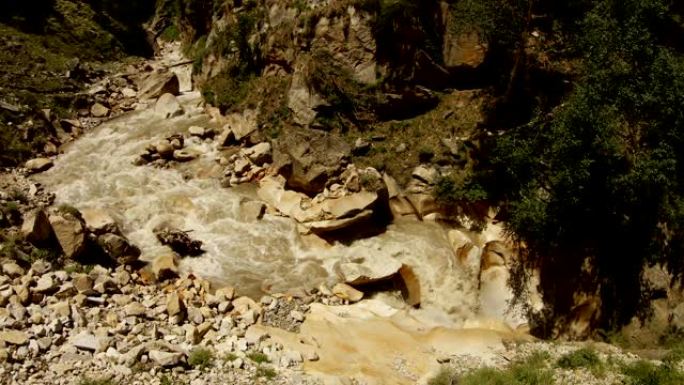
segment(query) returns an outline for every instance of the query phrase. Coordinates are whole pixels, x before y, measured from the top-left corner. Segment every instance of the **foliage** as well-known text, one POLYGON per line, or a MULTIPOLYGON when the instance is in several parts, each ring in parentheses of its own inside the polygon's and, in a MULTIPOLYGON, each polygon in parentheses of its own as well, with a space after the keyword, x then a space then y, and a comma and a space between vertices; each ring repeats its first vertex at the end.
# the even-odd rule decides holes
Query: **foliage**
POLYGON ((642 360, 631 364, 623 366, 622 371, 626 378, 626 385, 678 385, 684 383, 684 375, 673 366, 666 363, 658 365, 647 361, 642 360))
POLYGON ((62 204, 57 207, 57 212, 63 215, 74 216, 72 217, 80 218, 81 214, 79 210, 75 207, 68 204, 62 204))
POLYGON ((188 357, 188 363, 191 367, 199 369, 204 369, 211 365, 214 359, 214 353, 208 349, 199 347, 192 350, 188 357))
POLYGON ((666 262, 674 269, 681 268, 680 256, 684 245, 684 198, 682 165, 684 149, 681 132, 684 127, 684 58, 676 47, 669 46, 665 25, 670 25, 669 1, 662 0, 629 0, 625 1, 588 1, 589 9, 576 21, 581 31, 571 47, 581 58, 581 76, 577 79, 574 90, 559 107, 549 112, 544 111, 528 124, 513 128, 491 140, 490 155, 480 167, 479 178, 493 197, 503 202, 509 229, 534 250, 526 262, 542 268, 542 286, 545 298, 552 306, 551 319, 568 312, 573 303, 550 271, 579 272, 585 258, 592 257, 603 303, 611 305, 603 314, 602 326, 609 329, 629 321, 640 306, 639 275, 644 263, 666 262))
POLYGON ((171 24, 164 29, 161 34, 160 37, 162 39, 169 42, 177 41, 180 37, 180 32, 178 28, 175 24, 171 24))
POLYGON ((276 371, 272 368, 262 366, 258 366, 255 373, 256 377, 263 377, 269 379, 274 379, 277 375, 276 371))
POLYGON ((465 202, 475 202, 487 199, 487 193, 483 187, 476 181, 471 178, 465 177, 458 178, 453 175, 438 178, 434 191, 435 197, 438 203, 448 206, 456 205, 465 202))
POLYGON ((558 367, 566 369, 590 368, 595 368, 601 365, 601 361, 597 354, 593 349, 587 348, 582 348, 566 354, 559 358, 556 364, 558 367))
POLYGON ((547 385, 553 383, 553 372, 545 366, 548 358, 548 354, 536 352, 526 359, 512 363, 508 368, 504 369, 484 368, 473 371, 458 378, 454 372, 444 368, 436 377, 429 381, 429 385, 448 385, 452 384, 467 385, 547 385))
POLYGON ((268 356, 262 353, 256 352, 247 355, 248 358, 254 362, 258 364, 269 362, 268 356))

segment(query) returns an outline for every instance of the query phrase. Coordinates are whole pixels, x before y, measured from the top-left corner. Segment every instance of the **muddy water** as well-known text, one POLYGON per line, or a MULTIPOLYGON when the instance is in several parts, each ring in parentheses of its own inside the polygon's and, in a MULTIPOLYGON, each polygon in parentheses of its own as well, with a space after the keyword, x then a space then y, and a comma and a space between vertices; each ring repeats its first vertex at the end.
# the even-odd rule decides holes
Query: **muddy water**
POLYGON ((57 204, 66 203, 81 209, 98 209, 107 211, 121 223, 127 236, 143 250, 143 260, 149 260, 171 251, 158 243, 152 230, 161 223, 191 231, 191 236, 204 242, 206 253, 201 257, 184 259, 181 267, 216 282, 235 285, 240 293, 257 296, 265 289, 280 292, 304 286, 315 286, 324 281, 334 281, 333 267, 336 261, 384 254, 394 257, 414 267, 423 287, 423 307, 439 318, 461 321, 474 313, 477 299, 469 282, 456 265, 443 229, 436 225, 413 223, 394 225, 383 235, 344 245, 340 244, 324 247, 309 246, 300 240, 294 224, 290 219, 269 215, 259 222, 240 221, 240 200, 256 196, 250 189, 227 189, 220 187, 217 175, 221 169, 216 161, 219 155, 214 143, 191 140, 186 145, 189 151, 199 154, 199 159, 178 169, 160 169, 147 166, 133 166, 133 160, 149 145, 173 133, 186 132, 190 125, 212 126, 208 117, 201 112, 199 94, 190 93, 180 97, 186 113, 174 119, 161 119, 150 109, 133 112, 105 123, 70 145, 51 170, 40 177, 42 182, 57 194, 57 204))

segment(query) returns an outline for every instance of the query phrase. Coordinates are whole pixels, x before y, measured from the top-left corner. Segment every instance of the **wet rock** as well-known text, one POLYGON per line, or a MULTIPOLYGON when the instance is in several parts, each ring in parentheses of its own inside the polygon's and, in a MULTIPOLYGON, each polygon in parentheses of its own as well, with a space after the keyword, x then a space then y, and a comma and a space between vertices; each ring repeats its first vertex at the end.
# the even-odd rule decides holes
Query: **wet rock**
POLYGON ((202 242, 198 240, 194 240, 189 237, 188 232, 170 228, 164 228, 158 228, 154 230, 155 235, 161 244, 168 246, 177 253, 181 255, 197 256, 203 253, 202 246, 202 242))
POLYGON ((109 114, 109 108, 108 108, 103 105, 99 103, 96 103, 91 107, 90 112, 92 116, 100 118, 105 117, 109 114))
POLYGON ((95 209, 85 209, 81 211, 81 215, 86 225, 86 228, 92 233, 99 235, 107 233, 119 233, 119 228, 117 223, 106 211, 95 209))
POLYGON ((121 236, 112 233, 109 233, 98 236, 97 241, 100 246, 104 249, 111 258, 121 264, 131 264, 137 261, 141 253, 139 248, 129 243, 128 240, 121 236))
POLYGON ((151 269, 156 279, 160 281, 173 278, 178 276, 178 270, 175 259, 174 255, 169 254, 156 257, 152 263, 151 269))
POLYGON ((173 153, 173 159, 179 162, 187 162, 196 159, 196 155, 193 154, 189 152, 182 150, 175 150, 173 153))
POLYGON ((358 258, 350 262, 341 263, 336 266, 336 271, 345 282, 351 285, 360 285, 367 284, 390 278, 399 272, 403 264, 396 259, 389 257, 376 255, 363 258, 358 258))
POLYGON ((160 156, 165 159, 173 159, 174 153, 174 148, 171 143, 167 140, 162 140, 155 144, 154 149, 159 155, 160 156))
POLYGON ((184 111, 180 104, 174 95, 167 93, 159 97, 154 107, 154 111, 157 115, 168 119, 182 115, 184 111))
POLYGON ((351 302, 358 302, 363 298, 364 294, 360 291, 346 284, 342 283, 337 283, 332 289, 333 294, 342 299, 345 299, 351 302))
POLYGON ((30 160, 25 163, 25 166, 28 171, 32 173, 36 173, 45 171, 51 168, 54 164, 52 160, 48 158, 36 158, 30 160))
POLYGON ((49 219, 51 226, 62 249, 65 255, 69 259, 73 259, 79 256, 85 250, 86 240, 86 236, 84 227, 82 223, 79 219, 72 216, 51 215, 49 219))
POLYGON ((34 244, 40 244, 46 242, 51 238, 53 231, 45 211, 39 209, 25 216, 21 231, 26 240, 34 244))

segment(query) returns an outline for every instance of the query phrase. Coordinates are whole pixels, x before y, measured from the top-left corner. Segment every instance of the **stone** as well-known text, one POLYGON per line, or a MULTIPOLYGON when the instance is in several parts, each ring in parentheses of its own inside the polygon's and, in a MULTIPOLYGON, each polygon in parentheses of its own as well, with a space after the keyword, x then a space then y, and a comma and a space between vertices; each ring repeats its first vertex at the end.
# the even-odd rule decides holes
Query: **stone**
POLYGON ((421 181, 422 182, 432 185, 436 183, 439 176, 439 172, 434 168, 421 165, 414 169, 412 173, 412 177, 421 181))
POLYGON ((23 268, 22 268, 17 264, 13 262, 7 262, 2 264, 2 269, 3 273, 11 278, 15 278, 24 275, 25 272, 23 268))
POLYGON ((206 133, 206 131, 204 127, 196 126, 192 126, 188 128, 188 133, 192 136, 196 136, 201 138, 205 137, 206 133))
POLYGON ((321 206, 324 211, 331 214, 336 219, 346 218, 351 217, 369 208, 374 203, 377 201, 378 197, 377 193, 366 191, 361 191, 361 192, 334 199, 325 200, 321 206))
POLYGON ((203 243, 200 241, 191 239, 187 231, 183 231, 178 229, 166 227, 159 227, 152 230, 161 244, 169 246, 175 252, 183 256, 196 256, 203 253, 202 247, 203 243))
POLYGON ((126 87, 121 90, 121 93, 124 98, 134 98, 137 96, 137 92, 134 90, 128 87, 126 87))
POLYGON ((51 215, 49 221, 59 243, 67 259, 73 259, 77 257, 85 251, 86 241, 86 236, 84 227, 79 219, 71 216, 51 215))
POLYGON ((360 285, 367 284, 390 278, 399 272, 402 266, 401 262, 393 258, 385 256, 376 255, 363 258, 357 258, 350 262, 339 263, 335 268, 339 276, 343 279, 345 283, 352 285, 360 285))
POLYGON ((26 240, 34 244, 41 244, 47 242, 52 237, 53 231, 47 215, 43 209, 39 209, 25 216, 21 231, 26 240))
POLYGON ((363 155, 367 153, 371 148, 371 142, 366 139, 362 138, 358 138, 355 142, 353 150, 354 154, 359 155, 363 155))
POLYGON ((162 140, 158 142, 154 145, 155 152, 156 151, 162 158, 167 159, 173 159, 174 151, 175 151, 173 145, 167 140, 162 140))
POLYGON ((32 173, 36 173, 45 171, 51 168, 54 164, 52 160, 48 158, 36 158, 30 160, 25 163, 25 166, 28 171, 32 173))
POLYGON ((351 302, 358 302, 363 298, 364 294, 360 291, 346 284, 342 283, 337 283, 332 289, 333 294, 342 299, 345 299, 351 302))
POLYGON ((119 235, 111 233, 107 233, 102 235, 98 236, 97 240, 98 244, 102 247, 111 258, 120 264, 131 264, 137 261, 142 251, 137 247, 129 243, 127 239, 119 235))
POLYGON ((270 142, 263 142, 249 148, 242 150, 243 154, 247 156, 253 163, 259 166, 272 162, 272 148, 270 142))
POLYGON ((83 332, 75 336, 70 339, 70 344, 78 349, 85 350, 93 352, 104 352, 109 346, 109 338, 105 337, 97 337, 94 335, 87 332, 83 332))
POLYGON ((108 108, 103 105, 99 103, 95 103, 91 108, 90 111, 91 115, 95 117, 106 117, 109 113, 109 108, 108 108))
POLYGON ((172 292, 167 295, 166 310, 169 316, 169 317, 178 316, 184 316, 186 312, 186 308, 184 303, 180 295, 176 292, 172 292))
POLYGON ((304 315, 300 312, 296 310, 292 310, 289 315, 293 320, 299 322, 303 322, 304 320, 304 315))
POLYGON ((165 367, 170 367, 175 366, 181 364, 184 357, 184 353, 174 352, 175 353, 161 351, 157 350, 150 350, 148 354, 149 358, 155 363, 160 366, 165 367))
POLYGON ((155 277, 160 281, 167 279, 173 278, 178 276, 178 270, 175 259, 175 256, 171 254, 167 254, 159 256, 153 260, 152 264, 151 269, 155 277))
POLYGON ((33 291, 41 294, 50 293, 56 291, 59 287, 55 281, 48 275, 43 275, 37 282, 36 286, 33 289, 33 291))
POLYGON ((416 307, 420 305, 421 301, 421 289, 420 282, 417 275, 411 267, 407 265, 403 265, 399 271, 399 275, 402 281, 401 290, 404 301, 410 306, 416 307))
POLYGON ((124 314, 127 316, 135 316, 137 317, 146 315, 147 309, 145 306, 138 302, 132 302, 124 307, 124 314))
POLYGON ((84 274, 80 274, 74 277, 72 281, 75 289, 80 293, 88 294, 89 295, 93 293, 94 282, 92 278, 84 274))
POLYGON ((173 159, 179 162, 186 162, 191 161, 197 158, 198 157, 194 154, 184 150, 175 150, 173 153, 173 159))
POLYGON ((184 110, 175 96, 169 93, 165 93, 159 97, 154 107, 154 111, 156 115, 167 119, 179 116, 183 114, 184 110))
POLYGON ((8 344, 12 345, 16 345, 18 346, 27 344, 29 340, 29 336, 26 332, 15 330, 8 330, 6 331, 0 332, 0 341, 3 341, 8 344))
POLYGON ((180 92, 179 81, 177 77, 174 73, 169 71, 170 72, 155 72, 150 74, 139 83, 138 88, 138 95, 141 101, 142 100, 158 98, 164 94, 178 95, 180 92))
POLYGON ((92 233, 99 235, 107 233, 119 233, 119 227, 116 221, 105 211, 97 209, 85 209, 81 211, 81 215, 85 223, 87 229, 92 233))
POLYGON ((312 195, 322 192, 330 178, 339 174, 348 161, 351 154, 351 147, 341 138, 331 133, 321 133, 316 131, 291 128, 287 130, 275 141, 273 152, 274 167, 286 179, 288 187, 312 195))
POLYGON ((258 129, 257 120, 258 110, 245 109, 242 113, 235 113, 227 115, 225 118, 226 123, 223 128, 224 130, 229 129, 232 133, 233 139, 237 142, 241 142, 258 129))

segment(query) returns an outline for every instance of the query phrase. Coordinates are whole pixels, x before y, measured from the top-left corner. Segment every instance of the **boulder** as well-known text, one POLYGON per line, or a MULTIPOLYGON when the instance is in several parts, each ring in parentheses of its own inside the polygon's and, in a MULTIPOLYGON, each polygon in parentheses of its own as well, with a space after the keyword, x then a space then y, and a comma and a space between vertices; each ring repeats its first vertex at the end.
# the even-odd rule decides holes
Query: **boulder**
POLYGON ((177 316, 181 316, 185 315, 186 311, 185 305, 183 301, 177 292, 171 292, 167 297, 166 305, 166 309, 169 317, 177 316))
POLYGON ((363 258, 359 258, 349 262, 339 263, 335 268, 337 273, 347 284, 354 285, 361 285, 371 283, 390 278, 399 272, 402 267, 402 263, 391 257, 377 255, 363 258))
POLYGON ((346 284, 342 283, 337 283, 332 289, 333 294, 342 299, 345 299, 351 302, 358 302, 363 298, 364 294, 360 291, 346 284))
POLYGON ((137 96, 137 92, 134 90, 128 87, 126 87, 121 90, 121 93, 124 98, 134 98, 137 96))
POLYGON ((154 145, 154 150, 163 158, 168 160, 173 159, 175 150, 173 145, 167 140, 161 140, 154 145))
POLYGON ((17 264, 13 262, 7 262, 2 264, 2 272, 6 275, 11 278, 14 278, 22 276, 25 272, 23 268, 22 268, 17 264))
POLYGON ((378 195, 376 193, 367 191, 361 191, 361 192, 332 199, 325 200, 321 205, 323 210, 333 216, 334 218, 339 219, 351 217, 369 208, 378 199, 378 195))
POLYGON ((167 245, 174 251, 181 255, 197 256, 203 253, 202 246, 202 242, 198 240, 194 240, 189 237, 188 232, 176 229, 163 227, 153 230, 157 238, 163 245, 167 245))
POLYGON ((249 148, 242 150, 243 154, 249 158, 253 163, 259 166, 272 161, 272 157, 271 144, 268 142, 263 142, 249 148))
POLYGON ((29 336, 26 332, 14 330, 9 330, 0 332, 0 340, 7 344, 14 345, 18 345, 18 346, 27 344, 29 340, 29 336))
POLYGON ((86 241, 86 235, 83 223, 76 217, 69 215, 50 215, 49 221, 60 246, 65 255, 69 259, 73 259, 77 257, 85 251, 86 241))
POLYGON ((44 210, 39 209, 31 213, 26 216, 22 225, 21 232, 26 240, 34 244, 40 244, 48 241, 52 237, 53 231, 47 215, 44 210))
POLYGON ((36 173, 45 171, 51 168, 54 164, 52 160, 48 158, 36 158, 30 160, 25 163, 25 166, 28 171, 32 173, 36 173))
POLYGON ((93 117, 106 117, 109 113, 109 108, 108 108, 103 105, 99 103, 96 103, 91 107, 90 112, 93 117))
POLYGON ((37 282, 36 285, 32 290, 37 293, 43 294, 52 293, 56 291, 59 287, 57 282, 53 278, 46 274, 41 277, 37 282))
POLYGON ((178 276, 178 268, 176 264, 175 257, 174 255, 168 254, 167 255, 157 256, 153 261, 151 267, 153 273, 157 280, 161 281, 166 279, 170 279, 178 276))
POLYGON ((184 110, 175 96, 169 93, 165 93, 158 99, 154 107, 155 114, 164 118, 170 118, 179 116, 183 114, 184 110))
POLYGON ((119 233, 119 227, 116 221, 105 211, 97 209, 85 209, 81 211, 81 215, 85 223, 87 229, 92 233, 98 235, 109 233, 119 233))
POLYGON ((156 72, 151 74, 141 81, 138 87, 138 95, 141 100, 152 99, 157 98, 164 94, 179 95, 179 82, 177 76, 171 72, 156 72))
POLYGON ((184 150, 174 150, 172 155, 173 159, 179 162, 186 162, 194 160, 197 156, 196 155, 184 150))
POLYGON ((373 212, 370 210, 365 210, 352 217, 339 219, 324 220, 308 222, 304 223, 305 227, 318 234, 323 234, 337 231, 367 222, 373 216, 373 212))
POLYGON ((196 126, 192 126, 188 128, 188 133, 192 136, 201 137, 199 138, 204 138, 207 132, 205 128, 204 127, 196 126))
POLYGON ((349 159, 351 152, 351 147, 339 137, 333 134, 292 128, 279 137, 274 146, 274 164, 279 173, 285 177, 290 188, 310 194, 316 194, 322 192, 328 181, 332 177, 339 174, 349 159))
MULTIPOLYGON (((225 123, 223 127, 225 140, 229 141, 232 140, 238 143, 243 141, 258 129, 257 120, 258 111, 247 109, 240 113, 234 113, 229 115, 224 118, 225 123)), ((228 144, 224 142, 223 145, 228 144)))
POLYGON ((439 176, 439 172, 435 168, 421 165, 414 169, 412 173, 412 177, 422 182, 432 185, 436 183, 439 176))
POLYGON ((142 251, 137 247, 129 243, 127 239, 119 235, 112 233, 107 233, 99 236, 98 235, 97 242, 113 260, 120 264, 131 264, 137 261, 142 251))
POLYGON ((155 363, 160 366, 165 367, 169 367, 176 366, 182 363, 185 354, 178 352, 167 352, 156 350, 151 350, 148 354, 149 358, 155 363))

